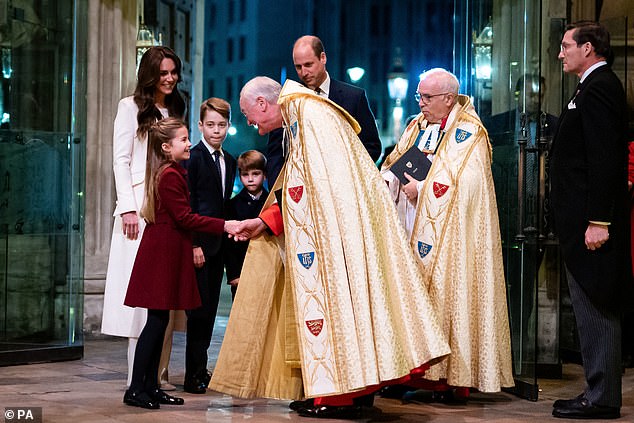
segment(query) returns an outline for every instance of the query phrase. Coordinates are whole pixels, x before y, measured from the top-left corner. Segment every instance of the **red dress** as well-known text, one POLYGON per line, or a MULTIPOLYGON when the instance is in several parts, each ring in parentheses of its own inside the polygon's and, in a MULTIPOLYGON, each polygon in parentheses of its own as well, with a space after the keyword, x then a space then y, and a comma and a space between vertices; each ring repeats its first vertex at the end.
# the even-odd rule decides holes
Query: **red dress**
POLYGON ((155 223, 146 226, 134 264, 124 304, 131 307, 141 307, 150 309, 173 310, 192 309, 201 305, 193 262, 192 236, 191 231, 203 232, 220 235, 224 232, 224 220, 202 216, 192 213, 189 201, 189 194, 186 178, 186 170, 176 162, 162 172, 158 186, 159 199, 156 204, 155 223))

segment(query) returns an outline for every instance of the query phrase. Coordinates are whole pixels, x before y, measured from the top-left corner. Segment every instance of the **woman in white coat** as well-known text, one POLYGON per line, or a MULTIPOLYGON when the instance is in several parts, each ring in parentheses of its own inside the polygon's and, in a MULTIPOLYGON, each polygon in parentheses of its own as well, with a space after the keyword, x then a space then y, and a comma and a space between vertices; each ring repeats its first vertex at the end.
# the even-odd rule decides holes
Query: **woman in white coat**
MULTIPOLYGON (((113 144, 113 162, 117 199, 114 215, 114 225, 105 287, 102 323, 102 333, 110 335, 127 337, 129 341, 128 350, 128 387, 130 383, 136 342, 146 320, 147 313, 145 309, 128 307, 123 304, 136 255, 146 222, 138 216, 144 196, 147 142, 147 133, 150 125, 159 119, 169 116, 184 118, 185 103, 177 88, 177 84, 181 79, 181 61, 170 48, 159 46, 148 49, 140 61, 136 88, 133 96, 123 98, 119 103, 114 125, 113 144)), ((168 330, 164 344, 165 370, 171 351, 172 331, 168 330)))

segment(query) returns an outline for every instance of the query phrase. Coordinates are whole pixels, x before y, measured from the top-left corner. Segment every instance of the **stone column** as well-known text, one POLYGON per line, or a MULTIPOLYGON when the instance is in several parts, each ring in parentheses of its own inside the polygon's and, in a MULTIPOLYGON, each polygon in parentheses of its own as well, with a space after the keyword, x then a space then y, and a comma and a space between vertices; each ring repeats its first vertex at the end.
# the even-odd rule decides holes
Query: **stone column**
POLYGON ((112 214, 114 207, 115 193, 112 163, 112 142, 113 124, 119 99, 133 93, 135 81, 136 61, 137 1, 119 0, 89 0, 88 12, 87 119, 86 155, 85 230, 84 309, 84 331, 87 336, 100 334, 104 287, 113 221, 112 214))

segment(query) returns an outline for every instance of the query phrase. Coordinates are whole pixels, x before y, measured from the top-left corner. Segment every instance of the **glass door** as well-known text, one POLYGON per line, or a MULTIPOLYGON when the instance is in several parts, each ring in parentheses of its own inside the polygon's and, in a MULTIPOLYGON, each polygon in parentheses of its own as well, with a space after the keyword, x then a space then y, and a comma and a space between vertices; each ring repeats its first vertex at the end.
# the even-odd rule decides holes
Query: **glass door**
MULTIPOLYGON (((543 374, 560 375, 561 369, 558 353, 559 258, 557 244, 548 225, 547 212, 547 154, 557 119, 544 96, 548 89, 541 56, 547 54, 543 41, 541 2, 523 0, 516 2, 505 0, 478 0, 472 1, 455 1, 454 69, 460 79, 462 92, 471 95, 477 111, 489 133, 493 154, 492 169, 496 190, 503 249, 515 384, 514 393, 531 400, 537 400, 538 392, 537 376, 543 374)), ((557 103, 552 109, 559 110, 557 103)))
POLYGON ((85 62, 78 60, 81 42, 86 13, 85 4, 61 1, 37 2, 38 7, 32 7, 24 2, 0 1, 0 9, 7 11, 0 16, 0 48, 2 72, 0 95, 0 365, 78 358, 83 354, 82 325, 83 229, 84 133, 80 123, 86 119, 75 112, 85 110, 83 80, 85 62))

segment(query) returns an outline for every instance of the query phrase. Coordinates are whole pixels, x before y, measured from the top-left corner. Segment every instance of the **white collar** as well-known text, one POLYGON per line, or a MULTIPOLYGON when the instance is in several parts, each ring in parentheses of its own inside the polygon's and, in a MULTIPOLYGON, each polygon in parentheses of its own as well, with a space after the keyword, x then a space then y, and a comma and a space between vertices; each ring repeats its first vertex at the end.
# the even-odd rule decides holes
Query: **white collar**
POLYGON ((211 155, 213 156, 214 151, 219 151, 221 157, 222 156, 224 159, 224 152, 221 148, 217 150, 216 150, 203 139, 199 142, 201 143, 205 146, 211 155))
POLYGON ((254 195, 247 191, 247 193, 251 198, 253 200, 259 200, 262 194, 263 190, 262 190, 256 195, 254 195))
POLYGON ((580 80, 580 83, 583 83, 584 81, 590 73, 599 67, 605 65, 607 65, 607 62, 603 60, 604 61, 600 61, 594 64, 585 71, 582 76, 580 80))
POLYGON ((321 91, 320 95, 327 97, 329 96, 331 81, 331 80, 327 71, 326 74, 326 78, 320 86, 318 87, 321 91))

